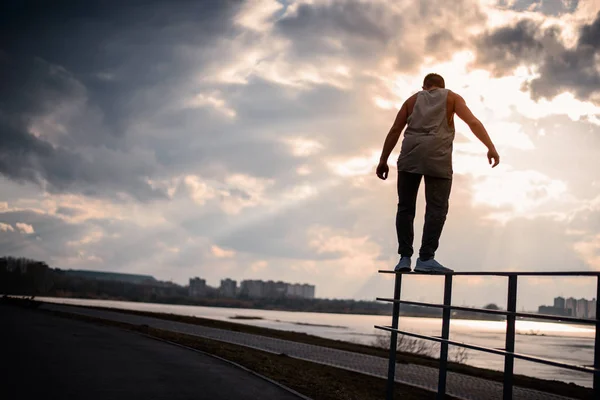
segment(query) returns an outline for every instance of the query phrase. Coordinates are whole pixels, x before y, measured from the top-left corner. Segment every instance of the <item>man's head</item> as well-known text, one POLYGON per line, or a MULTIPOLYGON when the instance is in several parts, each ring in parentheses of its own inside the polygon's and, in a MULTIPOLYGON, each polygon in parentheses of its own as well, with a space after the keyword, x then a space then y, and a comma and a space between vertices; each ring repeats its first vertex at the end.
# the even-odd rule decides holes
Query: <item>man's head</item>
POLYGON ((425 76, 423 83, 423 90, 427 90, 431 89, 435 87, 441 88, 445 88, 445 83, 443 77, 440 75, 435 73, 431 73, 425 76))

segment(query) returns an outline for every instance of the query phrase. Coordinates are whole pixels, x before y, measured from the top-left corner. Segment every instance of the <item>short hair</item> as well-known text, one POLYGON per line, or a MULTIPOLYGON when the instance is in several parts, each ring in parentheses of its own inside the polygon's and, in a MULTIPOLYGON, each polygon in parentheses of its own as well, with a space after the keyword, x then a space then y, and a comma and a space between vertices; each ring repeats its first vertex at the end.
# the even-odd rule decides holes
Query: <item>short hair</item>
POLYGON ((423 84, 424 88, 429 88, 433 86, 439 87, 441 88, 445 88, 445 82, 442 76, 438 74, 434 73, 429 73, 431 74, 426 75, 424 79, 423 84))

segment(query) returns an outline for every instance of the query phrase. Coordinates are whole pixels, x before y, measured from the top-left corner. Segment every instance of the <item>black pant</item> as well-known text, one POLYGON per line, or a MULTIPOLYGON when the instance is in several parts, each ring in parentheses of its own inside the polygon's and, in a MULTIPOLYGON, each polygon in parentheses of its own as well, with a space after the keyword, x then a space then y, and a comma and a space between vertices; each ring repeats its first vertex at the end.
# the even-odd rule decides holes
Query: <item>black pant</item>
MULTIPOLYGON (((426 212, 421 246, 419 256, 423 261, 433 258, 439 245, 439 241, 448 211, 449 203, 449 196, 451 191, 452 179, 425 176, 426 212)), ((396 227, 399 245, 398 253, 403 256, 411 257, 413 253, 414 230, 413 225, 416 209, 416 200, 421 180, 423 175, 399 171, 397 187, 399 200, 396 218, 396 227)))

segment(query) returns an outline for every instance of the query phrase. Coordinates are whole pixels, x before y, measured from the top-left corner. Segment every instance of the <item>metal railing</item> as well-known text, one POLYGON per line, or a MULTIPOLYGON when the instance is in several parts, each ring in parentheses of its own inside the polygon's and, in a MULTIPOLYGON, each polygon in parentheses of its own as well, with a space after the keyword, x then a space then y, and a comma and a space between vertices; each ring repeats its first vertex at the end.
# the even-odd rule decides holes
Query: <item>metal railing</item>
POLYGON ((600 272, 456 272, 445 274, 417 274, 413 272, 405 273, 383 270, 379 273, 395 274, 394 298, 377 298, 378 301, 391 302, 393 305, 391 326, 382 326, 376 325, 375 328, 391 332, 386 399, 392 400, 394 396, 397 344, 397 335, 400 334, 416 338, 440 343, 439 371, 437 399, 445 399, 448 356, 448 346, 451 345, 473 350, 504 356, 503 400, 512 400, 513 394, 513 380, 514 360, 519 359, 566 369, 593 374, 593 388, 594 398, 600 399, 600 272), (569 364, 558 361, 519 353, 515 353, 516 317, 545 320, 570 322, 595 326, 594 367, 569 364), (516 312, 517 298, 517 285, 519 276, 548 276, 552 277, 577 276, 596 277, 596 319, 587 319, 572 317, 520 312, 516 312), (508 298, 506 311, 453 306, 451 306, 453 276, 499 276, 508 278, 508 298), (451 310, 456 310, 506 316, 506 324, 505 347, 501 349, 487 347, 449 340, 451 314, 451 310), (440 337, 423 335, 398 329, 398 325, 400 310, 400 304, 422 306, 442 309, 442 328, 440 337), (402 278, 406 275, 430 275, 444 278, 444 295, 443 304, 428 303, 400 300, 401 294, 402 278))

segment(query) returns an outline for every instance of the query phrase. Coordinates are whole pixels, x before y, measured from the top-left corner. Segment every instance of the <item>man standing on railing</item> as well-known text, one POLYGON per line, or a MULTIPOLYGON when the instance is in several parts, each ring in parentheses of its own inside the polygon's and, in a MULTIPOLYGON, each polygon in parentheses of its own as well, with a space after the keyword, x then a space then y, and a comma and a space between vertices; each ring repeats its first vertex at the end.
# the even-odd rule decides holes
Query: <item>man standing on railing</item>
POLYGON ((455 131, 453 118, 455 114, 465 122, 474 134, 488 148, 487 157, 493 168, 499 164, 499 156, 484 126, 472 113, 461 96, 445 88, 444 78, 437 74, 428 74, 424 80, 422 90, 412 96, 404 102, 385 140, 379 164, 376 170, 377 176, 384 181, 390 172, 386 161, 396 145, 403 130, 407 126, 397 163, 398 175, 397 187, 399 199, 396 218, 396 227, 398 239, 400 259, 395 268, 396 271, 410 271, 413 252, 414 222, 417 196, 422 176, 425 181, 426 211, 422 242, 414 272, 453 272, 434 259, 448 210, 453 171, 452 166, 452 151, 455 131))

